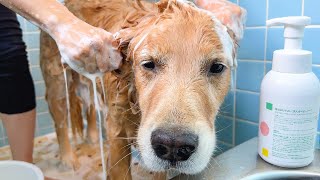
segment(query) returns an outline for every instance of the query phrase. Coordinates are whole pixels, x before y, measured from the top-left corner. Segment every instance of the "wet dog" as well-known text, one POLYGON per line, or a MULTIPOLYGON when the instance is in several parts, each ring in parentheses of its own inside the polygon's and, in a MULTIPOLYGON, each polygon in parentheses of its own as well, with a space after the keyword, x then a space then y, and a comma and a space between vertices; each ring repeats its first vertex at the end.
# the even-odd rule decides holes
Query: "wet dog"
MULTIPOLYGON (((92 25, 114 33, 124 59, 121 67, 114 72, 106 73, 103 80, 105 85, 108 111, 107 115, 107 136, 110 147, 107 170, 109 179, 130 179, 131 145, 135 145, 139 151, 142 163, 146 169, 155 172, 164 172, 169 169, 174 169, 186 174, 196 174, 203 170, 208 164, 216 145, 214 120, 229 88, 231 71, 235 57, 236 45, 233 32, 224 26, 210 12, 197 8, 193 3, 174 0, 163 0, 157 3, 153 3, 138 1, 114 0, 66 0, 66 5, 75 15, 92 25)), ((65 106, 64 86, 59 54, 53 41, 43 36, 41 44, 45 49, 42 50, 42 68, 47 87, 47 98, 51 112, 55 121, 62 157, 74 164, 71 147, 66 137, 66 117, 65 110, 58 109, 65 106)), ((77 93, 82 85, 87 86, 88 91, 83 92, 81 98, 90 100, 90 86, 84 78, 70 71, 71 113, 74 123, 83 118, 78 116, 81 108, 81 100, 77 93)), ((89 139, 96 140, 95 121, 89 120, 89 139)), ((88 100, 86 104, 89 119, 93 119, 92 106, 88 100)), ((73 124, 79 124, 77 129, 81 132, 83 127, 80 122, 73 124)), ((160 179, 165 176, 157 175, 160 179)))

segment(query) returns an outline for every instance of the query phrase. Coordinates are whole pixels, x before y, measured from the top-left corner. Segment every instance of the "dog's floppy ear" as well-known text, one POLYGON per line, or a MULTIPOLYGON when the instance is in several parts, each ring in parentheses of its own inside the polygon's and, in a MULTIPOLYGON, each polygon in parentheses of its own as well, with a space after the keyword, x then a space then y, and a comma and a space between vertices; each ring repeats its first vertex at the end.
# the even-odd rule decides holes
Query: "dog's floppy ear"
POLYGON ((246 14, 247 14, 246 10, 242 8, 236 4, 233 3, 225 0, 195 0, 196 5, 203 9, 207 10, 214 14, 216 18, 220 20, 222 24, 226 26, 227 28, 231 30, 236 41, 239 41, 243 36, 246 19, 246 14))
POLYGON ((120 78, 122 78, 126 76, 130 70, 129 68, 128 70, 128 64, 130 64, 129 60, 128 59, 128 49, 130 42, 134 36, 133 33, 128 27, 127 29, 121 30, 115 34, 114 35, 118 45, 118 49, 120 52, 123 58, 122 61, 123 61, 121 66, 117 69, 111 72, 114 74, 114 75, 120 78))
POLYGON ((168 12, 170 13, 174 12, 175 8, 181 9, 183 5, 189 5, 195 7, 195 4, 193 2, 189 1, 183 1, 179 2, 178 0, 161 0, 157 3, 156 4, 158 8, 158 12, 160 13, 164 13, 168 12), (181 3, 182 2, 184 3, 181 3))
POLYGON ((160 13, 164 12, 167 8, 169 3, 169 0, 162 0, 157 3, 156 4, 160 13))
POLYGON ((233 50, 232 54, 233 62, 231 62, 232 67, 237 67, 236 53, 237 51, 238 46, 238 42, 242 39, 244 31, 246 18, 246 14, 247 14, 246 10, 235 4, 225 0, 195 0, 196 5, 201 8, 205 10, 209 11, 225 26, 226 26, 228 34, 229 34, 233 41, 234 47, 233 45, 233 50))

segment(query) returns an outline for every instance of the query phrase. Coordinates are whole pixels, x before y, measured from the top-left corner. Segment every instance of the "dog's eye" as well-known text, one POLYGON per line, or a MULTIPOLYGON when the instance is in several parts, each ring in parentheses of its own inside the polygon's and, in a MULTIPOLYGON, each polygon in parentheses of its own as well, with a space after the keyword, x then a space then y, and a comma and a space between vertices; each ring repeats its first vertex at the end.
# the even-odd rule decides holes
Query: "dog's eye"
POLYGON ((217 63, 213 63, 210 67, 209 72, 209 74, 217 74, 223 72, 225 68, 225 65, 217 63))
POLYGON ((155 69, 155 63, 152 61, 143 61, 141 64, 144 68, 148 70, 152 70, 155 69))

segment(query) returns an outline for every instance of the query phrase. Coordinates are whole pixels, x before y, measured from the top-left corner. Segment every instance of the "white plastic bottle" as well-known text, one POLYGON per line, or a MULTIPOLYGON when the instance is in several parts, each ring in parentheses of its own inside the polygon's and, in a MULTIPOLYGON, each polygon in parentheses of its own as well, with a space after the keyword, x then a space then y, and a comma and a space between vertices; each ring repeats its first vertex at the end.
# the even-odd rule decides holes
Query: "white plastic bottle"
POLYGON ((312 54, 310 51, 302 50, 302 39, 304 35, 304 27, 310 23, 310 18, 302 16, 278 18, 267 21, 267 26, 284 25, 285 29, 284 32, 285 42, 284 49, 274 51, 272 65, 272 69, 264 78, 261 85, 259 127, 259 141, 258 150, 259 154, 265 161, 278 166, 292 168, 307 166, 313 161, 318 118, 320 103, 320 85, 319 80, 312 71, 312 54))

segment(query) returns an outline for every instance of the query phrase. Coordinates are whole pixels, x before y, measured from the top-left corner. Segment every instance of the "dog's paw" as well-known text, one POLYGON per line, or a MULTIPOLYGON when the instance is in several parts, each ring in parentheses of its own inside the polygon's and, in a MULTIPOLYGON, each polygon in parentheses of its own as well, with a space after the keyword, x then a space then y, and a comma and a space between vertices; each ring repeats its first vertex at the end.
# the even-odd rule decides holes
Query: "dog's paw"
POLYGON ((59 166, 59 169, 64 170, 68 170, 72 169, 75 170, 80 168, 80 164, 77 157, 74 153, 70 153, 72 154, 65 155, 61 157, 61 162, 59 166))
POLYGON ((98 132, 96 131, 88 131, 87 138, 87 142, 91 144, 97 144, 99 140, 98 132))

